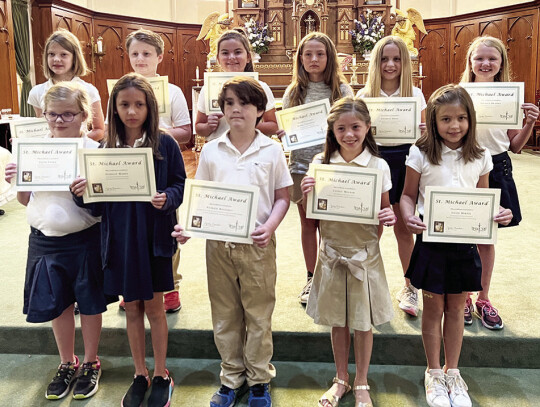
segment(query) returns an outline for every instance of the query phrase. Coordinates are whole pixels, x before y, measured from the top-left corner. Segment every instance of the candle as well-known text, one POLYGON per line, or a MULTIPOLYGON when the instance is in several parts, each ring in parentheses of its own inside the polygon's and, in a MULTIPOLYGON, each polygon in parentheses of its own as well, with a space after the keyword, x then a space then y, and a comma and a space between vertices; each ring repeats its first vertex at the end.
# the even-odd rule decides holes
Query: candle
POLYGON ((353 66, 356 66, 356 54, 354 54, 353 57, 352 62, 353 66))
POLYGON ((198 81, 199 77, 199 68, 197 65, 196 70, 196 78, 198 81))
POLYGON ((103 51, 103 44, 102 39, 98 39, 97 42, 97 51, 98 53, 102 53, 103 51))
POLYGON ((422 74, 423 72, 422 67, 422 63, 419 63, 419 76, 423 76, 422 74))
POLYGON ((210 69, 211 67, 211 63, 209 59, 207 61, 207 69, 210 69))

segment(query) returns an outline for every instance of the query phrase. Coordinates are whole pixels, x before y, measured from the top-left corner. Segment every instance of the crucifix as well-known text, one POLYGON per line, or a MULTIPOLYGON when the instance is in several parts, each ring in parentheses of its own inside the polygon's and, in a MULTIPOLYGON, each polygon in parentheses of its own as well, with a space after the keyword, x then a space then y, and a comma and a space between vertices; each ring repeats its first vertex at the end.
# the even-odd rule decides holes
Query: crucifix
POLYGON ((307 31, 306 34, 311 33, 309 32, 315 31, 314 27, 315 19, 313 19, 311 15, 305 20, 305 21, 307 25, 306 30, 307 31))

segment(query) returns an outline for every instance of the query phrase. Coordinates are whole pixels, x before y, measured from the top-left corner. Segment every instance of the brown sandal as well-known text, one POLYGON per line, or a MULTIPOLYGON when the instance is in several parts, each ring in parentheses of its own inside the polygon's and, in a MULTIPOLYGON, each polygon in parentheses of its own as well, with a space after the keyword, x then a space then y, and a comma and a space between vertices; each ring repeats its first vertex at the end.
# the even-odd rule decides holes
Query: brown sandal
POLYGON ((338 407, 340 399, 352 389, 349 383, 336 377, 334 377, 332 381, 333 383, 343 385, 346 389, 342 396, 337 396, 332 389, 333 386, 325 392, 318 402, 318 407, 328 407, 328 402, 330 407, 338 407))

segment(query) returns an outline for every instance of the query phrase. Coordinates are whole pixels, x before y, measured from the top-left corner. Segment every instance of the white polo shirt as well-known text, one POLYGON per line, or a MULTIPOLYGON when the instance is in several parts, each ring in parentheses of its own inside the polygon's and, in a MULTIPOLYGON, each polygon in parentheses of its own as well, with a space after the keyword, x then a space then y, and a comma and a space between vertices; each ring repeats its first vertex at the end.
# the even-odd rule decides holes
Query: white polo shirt
POLYGON ((479 144, 489 150, 492 156, 508 151, 510 147, 510 140, 507 133, 507 129, 495 128, 482 128, 484 129, 477 128, 477 139, 479 144))
MULTIPOLYGON (((39 109, 44 110, 44 97, 47 92, 54 84, 51 78, 47 82, 34 86, 30 91, 28 98, 28 104, 39 109)), ((101 100, 99 93, 96 87, 89 83, 84 81, 78 77, 74 77, 71 82, 79 84, 83 86, 87 92, 89 97, 90 105, 101 100)))
POLYGON ((281 145, 267 137, 257 129, 257 134, 252 143, 242 155, 231 142, 227 133, 205 145, 202 150, 195 178, 201 180, 205 180, 238 185, 250 185, 258 187, 260 193, 257 213, 256 226, 263 224, 268 220, 275 202, 275 191, 282 188, 288 187, 293 184, 281 145))
POLYGON ((440 165, 434 165, 430 163, 425 153, 419 150, 420 149, 414 144, 410 149, 408 157, 406 161, 406 165, 421 174, 419 185, 419 190, 417 206, 419 214, 424 215, 424 207, 425 187, 430 186, 476 188, 479 180, 480 176, 487 174, 492 170, 493 166, 491 155, 487 149, 483 152, 482 157, 471 162, 465 163, 461 156, 462 148, 453 150, 444 145, 442 147, 442 160, 440 165))

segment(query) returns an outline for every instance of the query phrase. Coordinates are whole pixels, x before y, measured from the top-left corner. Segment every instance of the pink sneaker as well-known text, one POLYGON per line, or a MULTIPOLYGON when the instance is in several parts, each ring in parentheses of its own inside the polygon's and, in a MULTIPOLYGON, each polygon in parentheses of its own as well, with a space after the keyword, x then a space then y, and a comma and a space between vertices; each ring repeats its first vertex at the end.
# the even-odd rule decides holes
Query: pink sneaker
POLYGON ((468 293, 465 305, 464 312, 464 324, 467 325, 472 325, 473 320, 472 315, 472 313, 474 309, 472 303, 471 293, 468 293))
POLYGON ((180 310, 182 306, 181 305, 179 293, 178 291, 171 291, 173 292, 166 293, 164 296, 164 308, 165 312, 169 313, 173 313, 178 311, 180 310))
POLYGON ((504 328, 503 322, 496 308, 492 306, 489 300, 477 300, 475 304, 476 308, 475 315, 481 319, 483 326, 491 330, 500 330, 504 328))

